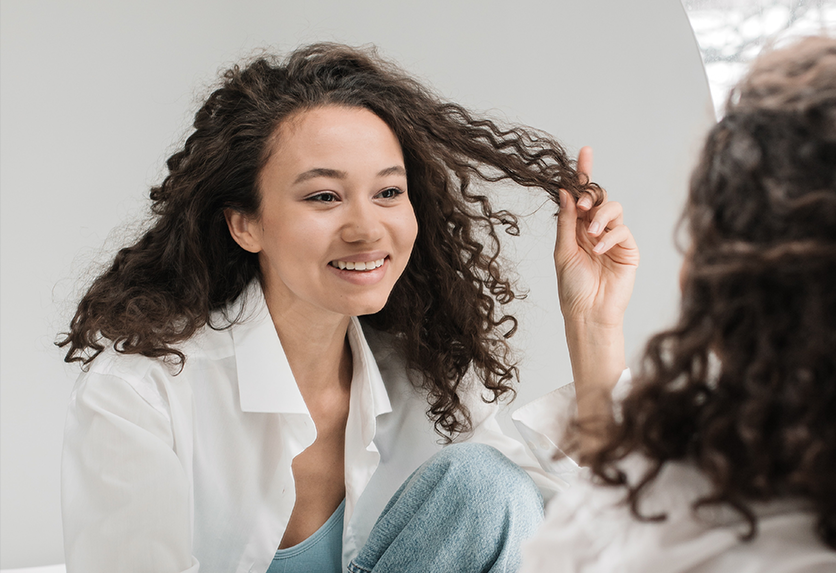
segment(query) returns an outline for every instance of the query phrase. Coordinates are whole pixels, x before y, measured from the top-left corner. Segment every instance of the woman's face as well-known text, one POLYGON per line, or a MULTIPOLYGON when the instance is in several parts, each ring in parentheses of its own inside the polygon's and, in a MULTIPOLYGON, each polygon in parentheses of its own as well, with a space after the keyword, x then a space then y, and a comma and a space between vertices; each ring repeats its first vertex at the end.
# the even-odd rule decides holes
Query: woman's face
POLYGON ((259 253, 268 304, 281 305, 280 311, 290 309, 354 316, 375 313, 383 308, 395 283, 405 269, 417 234, 417 222, 407 194, 407 182, 402 150, 394 133, 378 116, 363 108, 328 106, 300 112, 281 124, 276 134, 274 151, 260 175, 261 209, 258 218, 250 219, 231 212, 228 219, 233 236, 245 249, 259 253))

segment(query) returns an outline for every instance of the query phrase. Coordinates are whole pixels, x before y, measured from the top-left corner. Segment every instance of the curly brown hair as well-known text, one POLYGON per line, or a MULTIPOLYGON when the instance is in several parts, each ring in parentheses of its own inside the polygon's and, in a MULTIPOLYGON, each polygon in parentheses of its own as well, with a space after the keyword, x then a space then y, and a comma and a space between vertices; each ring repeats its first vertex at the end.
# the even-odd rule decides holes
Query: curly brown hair
POLYGON ((518 234, 517 217, 504 210, 494 210, 487 196, 475 190, 472 181, 494 182, 509 180, 523 186, 544 189, 556 203, 560 187, 577 197, 586 192, 602 200, 602 189, 580 177, 562 147, 550 136, 525 127, 502 128, 489 119, 476 117, 458 104, 446 102, 372 50, 322 43, 300 48, 283 60, 263 56, 223 72, 222 82, 195 114, 194 130, 180 150, 167 159, 168 176, 150 192, 154 219, 148 231, 134 244, 119 251, 109 269, 97 278, 80 302, 69 331, 57 344, 68 347, 65 361, 88 364, 111 343, 118 352, 172 360, 182 366, 186 358, 176 346, 206 325, 224 329, 241 317, 226 317, 224 324, 210 324, 210 313, 226 308, 260 272, 257 256, 240 248, 230 236, 224 216, 225 208, 256 216, 261 205, 257 179, 272 150, 271 141, 280 124, 294 113, 328 104, 369 109, 389 125, 402 145, 412 205, 420 228, 411 258, 382 311, 363 319, 373 327, 394 334, 409 367, 421 373, 429 404, 428 415, 438 432, 450 436, 470 429, 469 414, 456 393, 467 371, 474 370, 495 401, 512 392, 516 373, 507 342, 518 326, 515 318, 501 309, 517 296, 499 263, 500 243, 497 228, 518 234))
POLYGON ((639 512, 640 497, 669 460, 689 460, 710 479, 712 493, 696 501, 694 507, 725 504, 739 511, 749 524, 746 539, 756 535, 757 520, 750 503, 785 497, 806 498, 817 515, 817 533, 827 545, 836 549, 836 40, 817 36, 761 56, 729 98, 726 115, 710 132, 693 176, 683 220, 690 232, 691 245, 682 274, 683 296, 678 324, 650 339, 638 376, 604 445, 588 459, 594 474, 606 484, 624 486, 633 514, 639 519, 657 519, 639 512), (635 451, 651 461, 646 474, 631 484, 616 463, 635 451))

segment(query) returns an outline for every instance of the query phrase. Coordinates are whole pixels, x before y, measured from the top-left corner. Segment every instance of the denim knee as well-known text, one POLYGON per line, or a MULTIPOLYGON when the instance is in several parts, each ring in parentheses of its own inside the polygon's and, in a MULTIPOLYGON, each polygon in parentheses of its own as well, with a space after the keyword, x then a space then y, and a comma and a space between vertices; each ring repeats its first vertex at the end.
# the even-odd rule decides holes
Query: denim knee
POLYGON ((365 572, 374 571, 465 573, 505 573, 517 570, 521 558, 520 543, 532 535, 542 519, 542 497, 530 477, 520 468, 494 448, 479 444, 459 444, 445 447, 412 474, 391 499, 372 530, 366 544, 349 566, 349 571, 365 572))
POLYGON ((488 504, 494 508, 503 507, 527 513, 537 522, 542 518, 543 499, 535 484, 527 473, 496 449, 487 445, 475 443, 460 443, 445 447, 431 459, 425 471, 443 471, 447 494, 458 496, 460 503, 470 506, 488 504))

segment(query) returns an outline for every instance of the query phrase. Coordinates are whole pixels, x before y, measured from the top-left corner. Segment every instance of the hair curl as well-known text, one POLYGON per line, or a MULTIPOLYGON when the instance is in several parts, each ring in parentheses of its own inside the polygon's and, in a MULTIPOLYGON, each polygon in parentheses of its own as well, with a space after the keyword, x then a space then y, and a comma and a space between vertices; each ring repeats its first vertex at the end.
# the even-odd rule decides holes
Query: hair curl
POLYGON ((245 251, 232 240, 224 218, 225 208, 256 215, 260 208, 258 176, 273 148, 272 140, 280 124, 294 113, 326 105, 360 107, 372 111, 391 127, 402 147, 411 199, 419 228, 411 259, 382 311, 363 319, 373 327, 395 334, 408 366, 422 373, 429 404, 428 414, 438 432, 450 436, 470 428, 469 413, 456 394, 467 370, 474 369, 495 400, 512 391, 516 372, 506 339, 516 331, 517 319, 501 310, 517 296, 499 264, 500 244, 497 229, 518 233, 516 216, 493 208, 487 196, 475 190, 471 183, 510 180, 522 186, 544 189, 556 202, 559 187, 577 196, 586 192, 601 200, 602 189, 580 177, 562 147, 549 136, 524 127, 502 128, 489 119, 477 118, 457 104, 443 101, 374 51, 333 44, 313 44, 293 52, 283 61, 267 56, 223 72, 222 83, 195 114, 194 129, 182 149, 167 159, 168 176, 150 192, 154 218, 150 227, 137 243, 122 249, 81 300, 68 332, 58 345, 68 347, 65 361, 88 364, 111 343, 118 352, 172 359, 181 365, 186 358, 176 346, 206 325, 221 329, 239 319, 231 316, 225 325, 210 325, 210 313, 228 307, 260 273, 257 255, 245 251))
POLYGON ((750 525, 746 538, 756 535, 757 519, 749 503, 796 496, 810 501, 818 517, 817 533, 826 544, 836 549, 836 40, 818 37, 761 56, 730 96, 725 117, 711 131, 693 176, 683 220, 690 232, 691 245, 683 272, 683 300, 677 325, 649 340, 639 375, 605 444, 590 457, 592 471, 607 484, 627 487, 632 514, 641 519, 656 519, 639 512, 640 497, 668 460, 689 460, 709 478, 713 491, 693 506, 727 504, 740 512, 750 525), (629 483, 616 463, 634 451, 650 459, 649 469, 637 483, 629 483))

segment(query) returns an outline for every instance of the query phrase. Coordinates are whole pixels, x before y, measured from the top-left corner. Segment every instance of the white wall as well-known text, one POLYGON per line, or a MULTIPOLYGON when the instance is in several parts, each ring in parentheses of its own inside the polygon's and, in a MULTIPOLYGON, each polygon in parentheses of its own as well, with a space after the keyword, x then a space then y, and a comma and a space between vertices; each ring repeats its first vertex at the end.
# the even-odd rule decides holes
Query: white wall
MULTIPOLYGON (((59 498, 59 463, 64 412, 76 370, 63 364, 51 341, 66 325, 93 262, 102 262, 124 239, 124 226, 144 214, 148 186, 161 179, 163 161, 185 134, 196 104, 219 68, 260 47, 285 50, 306 42, 322 40, 377 44, 384 54, 431 83, 444 95, 470 107, 550 131, 574 151, 588 143, 596 152, 595 178, 622 204, 642 250, 642 266, 627 319, 628 351, 633 355, 647 335, 669 321, 677 298, 676 275, 679 259, 670 240, 698 137, 712 120, 711 103, 697 48, 679 0, 540 0, 379 1, 343 2, 336 0, 225 2, 214 0, 147 0, 140 2, 5 0, 0 5, 0 265, 0 390, 2 453, 0 464, 0 567, 19 567, 62 562, 59 498)), ((526 321, 517 342, 525 350, 519 404, 569 379, 569 367, 556 305, 551 255, 554 227, 549 204, 529 219, 527 234, 515 247, 522 282, 532 294, 520 310, 526 321)), ((526 211, 543 202, 539 199, 518 205, 526 211)))

